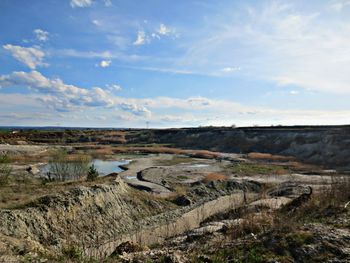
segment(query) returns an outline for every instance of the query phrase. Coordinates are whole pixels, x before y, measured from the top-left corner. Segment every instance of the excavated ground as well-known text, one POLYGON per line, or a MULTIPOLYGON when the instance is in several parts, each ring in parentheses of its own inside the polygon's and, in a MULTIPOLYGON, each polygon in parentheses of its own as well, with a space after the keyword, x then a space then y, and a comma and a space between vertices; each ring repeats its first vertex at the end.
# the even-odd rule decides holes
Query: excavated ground
MULTIPOLYGON (((315 194, 342 183, 343 175, 313 167, 283 160, 281 161, 252 160, 243 155, 221 154, 216 158, 201 158, 180 154, 132 155, 132 162, 124 167, 126 171, 101 178, 96 183, 73 182, 68 184, 67 189, 61 188, 56 192, 51 185, 52 193, 43 195, 23 205, 9 209, 0 209, 0 262, 16 262, 28 258, 58 261, 68 255, 69 259, 80 262, 88 258, 108 258, 114 262, 132 262, 141 258, 139 262, 156 261, 168 256, 174 262, 190 262, 194 252, 205 248, 208 253, 200 253, 195 255, 209 258, 210 246, 219 241, 223 242, 221 248, 231 242, 226 234, 228 229, 232 229, 247 222, 246 216, 250 215, 260 221, 263 215, 268 217, 276 211, 296 202, 301 197, 310 195, 310 185, 315 194), (165 249, 155 248, 144 252, 145 246, 152 247, 162 243, 165 249)), ((342 254, 341 260, 350 254, 345 242, 350 239, 349 231, 335 228, 333 235, 328 234, 331 245, 338 236, 342 254)), ((47 146, 34 147, 27 145, 23 147, 16 146, 15 150, 18 155, 29 155, 28 151, 37 152, 40 157, 48 150, 47 146)), ((318 224, 305 225, 320 236, 328 227, 318 224)), ((24 171, 27 166, 23 160, 19 163, 18 171, 24 171)), ((258 240, 269 242, 272 237, 266 234, 258 240)), ((108 158, 121 158, 118 154, 108 153, 108 158)), ((31 160, 30 164, 34 166, 40 162, 31 160)), ((315 246, 314 253, 320 250, 320 246, 315 246)), ((3 146, 7 151, 11 151, 11 147, 3 146)), ((198 262, 215 262, 203 260, 198 262)))

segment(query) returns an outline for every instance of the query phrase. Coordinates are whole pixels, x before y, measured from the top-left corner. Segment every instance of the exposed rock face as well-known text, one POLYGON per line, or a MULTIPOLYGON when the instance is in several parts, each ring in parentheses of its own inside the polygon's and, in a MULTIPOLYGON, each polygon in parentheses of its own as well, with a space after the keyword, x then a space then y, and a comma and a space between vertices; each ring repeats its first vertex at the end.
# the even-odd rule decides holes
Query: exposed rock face
MULTIPOLYGON (((127 185, 118 177, 116 182, 110 185, 100 185, 92 187, 78 187, 63 193, 43 197, 37 200, 26 208, 10 210, 0 210, 0 248, 7 246, 6 251, 11 251, 16 255, 19 247, 25 251, 40 250, 59 251, 67 245, 81 247, 89 256, 102 251, 110 254, 120 242, 131 241, 146 245, 154 243, 167 237, 181 233, 186 230, 197 226, 209 216, 235 206, 241 206, 245 200, 242 193, 243 183, 234 183, 230 186, 216 184, 212 186, 202 184, 198 187, 202 190, 190 194, 194 201, 187 206, 176 209, 170 209, 169 203, 138 192, 127 185)), ((249 201, 256 198, 257 194, 250 192, 247 196, 249 201)))
POLYGON ((91 243, 95 243, 100 240, 116 238, 119 234, 124 233, 132 229, 137 222, 145 216, 149 216, 161 212, 164 208, 161 203, 147 199, 147 207, 139 200, 128 193, 128 186, 121 180, 111 185, 103 185, 92 187, 78 187, 62 194, 43 197, 27 208, 18 210, 0 210, 0 233, 5 236, 20 240, 31 240, 50 248, 54 249, 58 249, 67 242, 87 246, 91 243))
POLYGON ((36 133, 28 131, 24 131, 17 134, 0 135, 0 142, 11 142, 21 140, 34 143, 52 143, 65 144, 81 142, 98 142, 102 144, 154 143, 171 144, 177 147, 192 149, 203 149, 222 152, 233 153, 241 153, 258 152, 293 156, 302 161, 317 164, 321 164, 331 168, 343 168, 350 169, 350 165, 348 161, 348 156, 350 156, 350 126, 307 126, 285 127, 280 127, 268 127, 236 128, 218 127, 151 130, 129 130, 121 131, 105 130, 43 131, 36 133))
POLYGON ((172 143, 178 147, 197 149, 205 149, 214 151, 240 153, 258 152, 293 156, 302 161, 316 164, 320 164, 335 168, 349 168, 348 156, 350 156, 350 127, 336 127, 295 127, 245 128, 231 129, 227 128, 187 129, 160 130, 150 131, 150 136, 155 142, 166 143, 172 143))

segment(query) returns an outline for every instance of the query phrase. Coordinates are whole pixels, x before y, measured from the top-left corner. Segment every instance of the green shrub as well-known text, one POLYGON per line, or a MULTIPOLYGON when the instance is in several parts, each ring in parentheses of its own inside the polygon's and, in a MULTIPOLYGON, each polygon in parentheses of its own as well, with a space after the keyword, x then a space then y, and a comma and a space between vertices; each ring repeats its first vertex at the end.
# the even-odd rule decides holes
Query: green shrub
POLYGON ((83 258, 83 253, 78 247, 74 246, 67 246, 69 247, 64 247, 62 250, 62 254, 65 260, 66 259, 67 259, 75 261, 82 262, 83 258))
POLYGON ((87 176, 87 181, 94 181, 99 175, 99 174, 94 165, 93 163, 89 168, 89 170, 87 176))

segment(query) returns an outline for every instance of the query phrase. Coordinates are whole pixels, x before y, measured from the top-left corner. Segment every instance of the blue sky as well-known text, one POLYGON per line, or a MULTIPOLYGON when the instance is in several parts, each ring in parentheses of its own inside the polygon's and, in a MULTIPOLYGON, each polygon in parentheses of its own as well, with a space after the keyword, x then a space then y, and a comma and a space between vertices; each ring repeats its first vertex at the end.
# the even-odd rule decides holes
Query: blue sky
POLYGON ((151 127, 172 127, 218 125, 228 126, 318 124, 347 124, 350 118, 350 0, 279 1, 275 0, 248 1, 152 0, 145 1, 119 0, 0 0, 0 125, 47 125, 109 127, 145 127, 148 121, 151 127))

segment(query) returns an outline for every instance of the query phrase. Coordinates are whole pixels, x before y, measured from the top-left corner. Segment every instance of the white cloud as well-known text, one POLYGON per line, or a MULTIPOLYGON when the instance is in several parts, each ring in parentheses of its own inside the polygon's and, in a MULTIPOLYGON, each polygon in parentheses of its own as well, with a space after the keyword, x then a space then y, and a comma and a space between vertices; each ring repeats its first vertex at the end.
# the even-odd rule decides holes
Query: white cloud
POLYGON ((181 122, 185 119, 183 117, 175 115, 163 115, 165 116, 161 116, 160 120, 166 122, 181 122))
POLYGON ((111 60, 102 60, 99 64, 100 67, 105 68, 110 66, 112 62, 111 60))
POLYGON ((112 2, 112 0, 103 0, 103 1, 106 7, 107 6, 108 7, 113 5, 112 2))
POLYGON ((37 39, 38 40, 44 42, 48 41, 49 37, 49 33, 48 32, 41 29, 35 29, 33 32, 35 35, 37 39))
POLYGON ((3 45, 3 48, 11 53, 13 57, 27 66, 31 69, 36 69, 36 67, 41 66, 47 66, 47 64, 43 62, 45 55, 45 53, 38 47, 24 47, 7 44, 8 45, 3 45))
POLYGON ((348 52, 350 44, 350 32, 349 19, 339 16, 333 16, 329 19, 329 1, 327 4, 313 5, 313 10, 303 8, 303 5, 299 6, 300 2, 295 2, 286 4, 282 1, 266 1, 261 5, 255 5, 245 9, 237 10, 237 15, 233 16, 231 11, 225 10, 214 18, 197 33, 198 37, 191 43, 187 44, 188 50, 181 60, 177 61, 177 65, 192 69, 194 71, 211 72, 220 65, 234 62, 244 68, 245 77, 274 82, 281 85, 285 84, 319 92, 327 93, 350 94, 350 75, 348 71, 350 67, 350 53, 348 52))
POLYGON ((120 85, 116 84, 109 84, 111 85, 106 85, 107 89, 112 92, 115 91, 121 91, 122 89, 122 87, 120 85))
POLYGON ((50 54, 54 56, 61 56, 79 58, 89 59, 96 58, 100 58, 105 60, 112 59, 117 59, 123 61, 137 61, 144 60, 149 57, 145 57, 143 56, 132 54, 127 54, 118 52, 104 51, 99 52, 93 51, 81 51, 73 49, 63 49, 61 50, 52 50, 51 49, 50 54))
POLYGON ((209 99, 201 97, 192 97, 194 98, 190 98, 187 100, 192 106, 199 107, 204 107, 209 106, 211 105, 211 101, 209 99))
POLYGON ((15 87, 25 87, 45 95, 40 97, 40 100, 49 106, 59 111, 68 111, 77 107, 88 106, 95 107, 99 106, 110 107, 114 105, 114 101, 107 92, 102 89, 97 87, 90 89, 81 88, 73 85, 65 84, 60 78, 51 79, 47 78, 37 71, 25 72, 14 72, 8 75, 0 75, 0 87, 8 88, 15 87))
POLYGON ((175 31, 174 29, 171 29, 167 27, 163 24, 160 24, 159 28, 154 31, 156 32, 149 32, 149 35, 147 35, 145 31, 141 30, 138 31, 136 40, 132 43, 135 45, 142 45, 148 43, 149 43, 153 40, 151 39, 161 39, 161 37, 165 36, 174 35, 175 31))
POLYGON ((136 103, 124 102, 120 104, 120 108, 125 111, 129 112, 137 116, 142 116, 148 118, 149 118, 152 116, 151 111, 144 106, 135 104, 136 103))
POLYGON ((151 36, 153 38, 157 38, 158 40, 162 38, 158 35, 160 34, 152 33, 151 36))
POLYGON ((96 51, 83 51, 72 49, 63 49, 61 50, 54 50, 52 53, 57 56, 64 56, 78 58, 85 58, 89 59, 94 58, 99 58, 106 59, 114 57, 110 51, 94 52, 96 51))
POLYGON ((134 42, 133 44, 136 45, 141 45, 145 44, 146 40, 146 35, 144 31, 138 31, 137 38, 134 42))
MULTIPOLYGON (((35 71, 29 72, 13 72, 12 74, 0 76, 0 86, 10 89, 18 86, 30 88, 31 94, 0 94, 0 110, 5 116, 9 113, 19 113, 18 105, 40 112, 44 111, 41 105, 45 105, 59 112, 76 112, 76 120, 83 121, 88 113, 92 116, 108 116, 121 121, 130 126, 144 125, 145 120, 149 121, 155 126, 163 126, 170 122, 172 126, 224 125, 230 125, 234 123, 240 126, 244 125, 299 124, 338 124, 347 123, 350 115, 350 110, 309 110, 279 109, 267 107, 248 106, 226 100, 211 99, 204 97, 195 97, 182 99, 167 97, 145 98, 128 98, 115 96, 107 90, 97 87, 88 89, 64 83, 60 78, 50 79, 35 71), (38 99, 42 103, 37 103, 38 99)), ((79 125, 67 118, 64 121, 73 125, 79 125)), ((91 125, 91 121, 85 123, 91 125)))
POLYGON ((289 93, 292 95, 298 95, 299 93, 299 91, 293 90, 292 89, 289 93))
POLYGON ((176 34, 176 30, 172 28, 167 27, 165 24, 161 23, 159 26, 159 28, 154 31, 151 35, 152 38, 161 39, 161 37, 168 36, 173 36, 177 37, 180 35, 176 34))
POLYGON ((47 78, 37 71, 32 71, 30 72, 14 72, 8 75, 0 75, 0 87, 6 88, 21 87, 29 88, 29 89, 37 94, 37 100, 56 111, 63 112, 75 111, 78 109, 84 109, 94 107, 102 107, 107 109, 112 107, 121 109, 125 112, 141 118, 145 117, 150 118, 152 114, 150 110, 146 107, 146 103, 144 100, 124 98, 113 96, 112 90, 120 91, 121 87, 115 84, 109 85, 107 90, 103 89, 99 87, 95 87, 88 89, 64 83, 60 78, 51 79, 47 78))
POLYGON ((238 71, 242 68, 239 67, 226 67, 220 70, 225 73, 230 73, 238 71))
POLYGON ((93 22, 92 23, 96 25, 96 26, 100 26, 101 24, 101 22, 99 20, 95 19, 91 21, 93 22))
POLYGON ((70 4, 72 8, 79 7, 87 7, 92 5, 92 0, 71 0, 70 3, 70 4))
POLYGON ((167 35, 171 33, 172 31, 171 29, 167 28, 164 24, 160 24, 159 29, 156 31, 161 35, 167 35))
POLYGON ((344 8, 350 5, 350 0, 336 0, 338 1, 333 1, 333 4, 332 2, 331 6, 335 11, 339 12, 343 10, 344 8))

